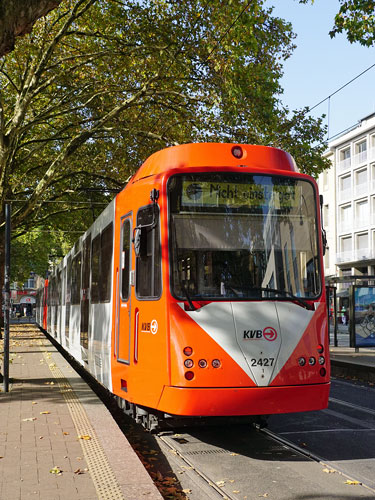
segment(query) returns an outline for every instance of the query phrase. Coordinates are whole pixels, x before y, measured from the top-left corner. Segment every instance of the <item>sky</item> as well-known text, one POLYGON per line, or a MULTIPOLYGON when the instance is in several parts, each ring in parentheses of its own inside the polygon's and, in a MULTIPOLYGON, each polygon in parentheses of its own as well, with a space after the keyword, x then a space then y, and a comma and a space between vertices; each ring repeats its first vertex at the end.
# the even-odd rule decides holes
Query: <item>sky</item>
MULTIPOLYGON (((290 58, 284 64, 284 75, 281 81, 284 93, 281 97, 282 102, 292 110, 307 106, 312 107, 333 93, 370 66, 375 63, 375 47, 369 48, 361 46, 359 43, 349 44, 344 33, 331 39, 328 33, 333 26, 334 16, 339 10, 339 0, 315 0, 313 5, 300 5, 297 0, 266 0, 266 6, 275 6, 274 14, 292 23, 293 30, 297 35, 295 42, 297 47, 290 58)), ((325 124, 329 124, 329 137, 332 138, 337 134, 356 124, 364 117, 375 112, 375 66, 338 93, 330 98, 328 107, 328 99, 311 112, 314 117, 326 114, 325 124)))

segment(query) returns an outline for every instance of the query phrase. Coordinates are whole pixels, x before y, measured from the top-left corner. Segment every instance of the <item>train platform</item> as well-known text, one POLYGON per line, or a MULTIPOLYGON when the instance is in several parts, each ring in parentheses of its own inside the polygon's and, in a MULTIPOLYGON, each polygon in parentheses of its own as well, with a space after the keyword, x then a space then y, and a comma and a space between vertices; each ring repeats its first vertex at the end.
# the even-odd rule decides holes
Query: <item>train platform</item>
MULTIPOLYGON (((162 500, 161 495, 135 452, 105 406, 42 332, 33 324, 25 321, 11 324, 10 355, 10 384, 8 393, 0 392, 0 500, 98 500, 162 500)), ((332 373, 337 376, 347 376, 375 383, 375 348, 361 349, 357 352, 351 347, 331 347, 332 373)))
MULTIPOLYGON (((0 500, 24 500, 28 499, 49 500, 161 500, 162 496, 126 438, 103 403, 38 328, 33 324, 20 322, 11 325, 10 346, 10 378, 9 393, 0 392, 0 500)), ((0 340, 0 352, 4 351, 0 340)))
POLYGON ((330 346, 331 372, 333 376, 354 378, 359 380, 371 383, 375 383, 375 348, 360 348, 356 349, 351 347, 338 347, 330 346))

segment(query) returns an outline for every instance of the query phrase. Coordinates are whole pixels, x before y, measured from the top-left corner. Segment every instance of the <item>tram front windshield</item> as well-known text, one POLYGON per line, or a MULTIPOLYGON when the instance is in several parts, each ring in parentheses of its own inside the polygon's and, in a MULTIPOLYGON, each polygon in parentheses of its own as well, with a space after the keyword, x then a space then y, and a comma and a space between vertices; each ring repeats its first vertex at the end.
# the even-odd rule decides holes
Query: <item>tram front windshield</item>
POLYGON ((172 293, 178 298, 200 300, 286 299, 293 297, 309 300, 320 295, 321 287, 315 190, 309 181, 289 177, 220 172, 212 173, 178 174, 170 178, 168 184, 170 231, 170 261, 172 293))

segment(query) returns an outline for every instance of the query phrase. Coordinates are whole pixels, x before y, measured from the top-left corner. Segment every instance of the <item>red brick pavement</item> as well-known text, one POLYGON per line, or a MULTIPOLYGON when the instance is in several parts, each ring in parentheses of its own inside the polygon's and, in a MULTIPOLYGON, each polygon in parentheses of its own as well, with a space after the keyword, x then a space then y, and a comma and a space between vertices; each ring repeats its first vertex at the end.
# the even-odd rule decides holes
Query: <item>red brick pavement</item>
MULTIPOLYGON (((72 369, 40 331, 33 325, 12 325, 10 345, 10 391, 6 393, 0 392, 0 500, 24 500, 28 499, 51 500, 72 500, 123 499, 135 500, 139 498, 158 499, 162 498, 146 472, 140 465, 125 437, 117 437, 118 428, 113 431, 115 445, 111 445, 117 467, 117 478, 110 475, 111 487, 108 491, 98 491, 98 479, 95 484, 94 462, 90 461, 96 451, 85 447, 89 440, 80 439, 77 433, 77 424, 68 406, 64 389, 54 373, 55 362, 64 363, 66 371, 73 373, 72 369), (116 442, 121 448, 120 455, 116 453, 116 442), (128 466, 127 474, 119 474, 119 470, 123 471, 128 466), (125 439, 125 444, 118 443, 121 439, 125 439)), ((85 386, 86 403, 90 397, 93 403, 90 411, 101 413, 101 425, 109 429, 112 423, 102 423, 110 416, 90 390, 85 386)), ((87 420, 85 410, 81 408, 80 411, 87 420)), ((71 387, 66 379, 59 379, 66 381, 72 393, 71 387)), ((112 473, 110 464, 108 470, 112 473)))

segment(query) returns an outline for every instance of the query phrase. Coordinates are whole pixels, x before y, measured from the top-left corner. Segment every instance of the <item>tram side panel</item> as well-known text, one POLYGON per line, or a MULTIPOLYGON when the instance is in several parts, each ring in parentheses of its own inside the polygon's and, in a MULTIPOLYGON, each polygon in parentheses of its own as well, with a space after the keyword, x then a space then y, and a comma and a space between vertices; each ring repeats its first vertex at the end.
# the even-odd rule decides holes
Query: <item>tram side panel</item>
POLYGON ((124 399, 138 405, 156 408, 164 386, 169 384, 168 332, 165 277, 166 248, 160 244, 164 234, 164 208, 162 199, 155 207, 150 201, 150 193, 153 188, 160 189, 160 184, 157 179, 151 178, 129 186, 117 196, 114 271, 113 278, 115 285, 114 317, 112 324, 112 370, 113 392, 124 399), (132 243, 135 228, 141 224, 149 226, 146 236, 147 251, 144 255, 137 257, 132 243))
POLYGON ((59 343, 101 383, 111 390, 111 371, 110 364, 113 291, 112 273, 113 265, 113 232, 115 199, 103 212, 84 236, 92 233, 97 239, 96 253, 93 260, 87 255, 83 254, 83 238, 79 239, 73 248, 64 259, 62 265, 52 274, 50 281, 53 285, 46 294, 48 298, 42 325, 59 343), (82 257, 89 259, 88 272, 90 278, 87 289, 81 286, 85 282, 82 273, 82 257), (87 303, 87 332, 82 332, 82 308, 83 298, 87 303), (55 286, 60 279, 60 286, 55 286))
POLYGON ((110 390, 112 390, 111 365, 111 335, 114 295, 113 267, 114 257, 114 228, 115 222, 114 218, 116 201, 114 199, 93 225, 91 231, 91 276, 89 297, 87 302, 87 290, 83 289, 81 293, 80 311, 81 315, 79 342, 81 353, 87 353, 87 361, 89 370, 97 380, 110 390), (84 330, 83 314, 86 306, 88 307, 87 330, 87 336, 84 330))

